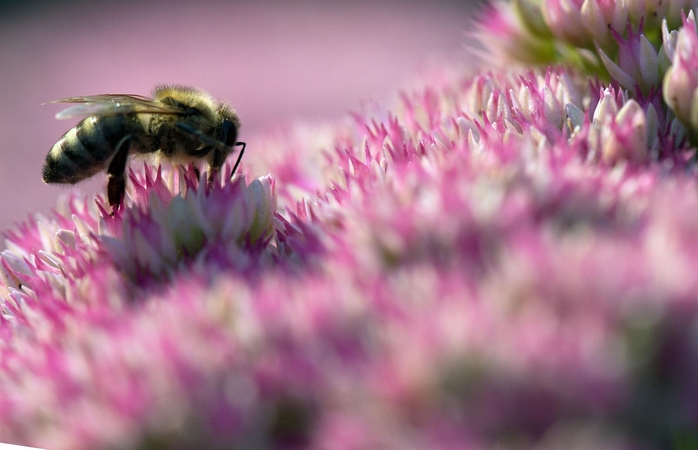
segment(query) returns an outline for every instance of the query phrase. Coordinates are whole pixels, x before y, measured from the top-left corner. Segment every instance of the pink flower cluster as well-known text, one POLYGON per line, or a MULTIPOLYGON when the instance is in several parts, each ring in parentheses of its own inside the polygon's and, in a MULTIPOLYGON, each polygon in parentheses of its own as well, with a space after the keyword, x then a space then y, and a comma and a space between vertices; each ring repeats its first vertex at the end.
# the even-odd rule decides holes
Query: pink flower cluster
MULTIPOLYGON (((696 50, 689 42, 691 30, 694 35, 696 26, 692 8, 698 7, 698 3, 691 0, 644 1, 588 0, 516 0, 509 2, 497 2, 485 9, 473 35, 474 39, 480 42, 484 48, 481 52, 502 66, 509 66, 513 63, 544 66, 560 63, 571 66, 627 89, 632 95, 651 96, 664 86, 666 102, 675 113, 675 100, 667 98, 667 86, 689 97, 682 102, 687 102, 692 98, 686 90, 695 87, 695 82, 689 86, 679 84, 680 80, 689 77, 683 73, 691 69, 686 66, 696 50), (683 30, 682 51, 676 52, 679 30, 683 30), (673 77, 669 77, 668 70, 672 63, 675 67, 673 77)), ((677 114, 685 124, 689 121, 677 114)))
MULTIPOLYGON (((0 441, 56 449, 242 448, 387 449, 570 448, 645 449, 696 445, 698 424, 698 187, 688 124, 666 98, 667 85, 599 81, 574 68, 553 67, 543 70, 460 72, 444 69, 439 81, 403 94, 396 103, 352 115, 352 121, 324 127, 299 126, 283 135, 250 142, 245 176, 210 184, 190 168, 145 166, 131 170, 126 203, 115 216, 108 215, 103 199, 69 197, 49 216, 36 216, 5 232, 5 249, 0 255, 0 441), (272 173, 252 180, 251 172, 272 173)), ((683 32, 672 35, 668 78, 690 63, 683 32)), ((612 2, 582 2, 587 32, 596 19, 609 20, 612 2)), ((610 59, 611 63, 637 81, 651 72, 643 60, 610 59)), ((661 7, 680 17, 680 5, 646 3, 624 14, 638 22, 661 7)), ((546 23, 572 11, 560 1, 547 4, 546 23)), ((557 38, 578 45, 587 35, 568 26, 557 38)), ((623 38, 647 46, 634 27, 623 38)), ((515 2, 520 15, 534 2, 515 2)))

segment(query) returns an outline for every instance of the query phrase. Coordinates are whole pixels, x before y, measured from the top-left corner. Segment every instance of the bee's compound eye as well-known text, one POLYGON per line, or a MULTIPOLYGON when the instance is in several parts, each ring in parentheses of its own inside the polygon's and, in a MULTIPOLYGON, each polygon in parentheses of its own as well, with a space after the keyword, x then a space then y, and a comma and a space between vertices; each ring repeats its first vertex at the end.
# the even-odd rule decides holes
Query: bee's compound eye
POLYGON ((237 127, 233 122, 228 119, 224 119, 222 126, 221 133, 221 139, 227 146, 231 147, 236 144, 237 136, 237 127))

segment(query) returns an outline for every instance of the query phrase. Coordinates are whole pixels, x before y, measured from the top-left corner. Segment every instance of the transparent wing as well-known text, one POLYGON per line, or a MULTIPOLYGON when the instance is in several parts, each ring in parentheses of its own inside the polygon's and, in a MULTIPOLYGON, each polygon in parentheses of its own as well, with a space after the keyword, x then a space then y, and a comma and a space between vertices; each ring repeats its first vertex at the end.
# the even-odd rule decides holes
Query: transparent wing
POLYGON ((102 95, 71 97, 45 103, 45 104, 66 103, 77 103, 77 105, 68 108, 56 114, 56 119, 65 119, 77 117, 100 116, 116 115, 130 113, 143 113, 172 114, 177 115, 184 114, 183 110, 175 106, 168 105, 157 102, 151 98, 137 95, 113 94, 102 94, 102 95))
POLYGON ((102 95, 81 96, 65 98, 44 103, 44 104, 67 103, 98 103, 111 102, 134 103, 141 103, 148 104, 153 102, 153 99, 149 97, 139 95, 119 94, 100 94, 102 95))

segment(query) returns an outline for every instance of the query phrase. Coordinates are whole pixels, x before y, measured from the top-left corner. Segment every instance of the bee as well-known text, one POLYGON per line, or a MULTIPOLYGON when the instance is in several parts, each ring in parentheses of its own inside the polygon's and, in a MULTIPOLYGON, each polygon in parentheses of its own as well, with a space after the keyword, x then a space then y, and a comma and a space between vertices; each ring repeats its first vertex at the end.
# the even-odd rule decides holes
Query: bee
POLYGON ((152 98, 136 95, 109 94, 59 99, 48 103, 77 103, 55 115, 57 119, 86 117, 67 132, 54 144, 45 161, 42 176, 44 183, 77 183, 105 170, 108 178, 107 189, 108 202, 115 212, 121 204, 125 193, 126 180, 125 174, 128 157, 133 154, 151 154, 157 159, 166 159, 174 163, 185 164, 205 160, 210 168, 209 180, 213 179, 235 147, 242 147, 231 173, 231 179, 239 164, 246 146, 246 142, 237 142, 240 120, 236 112, 225 103, 216 101, 207 93, 199 89, 177 85, 162 85, 155 87, 152 98))

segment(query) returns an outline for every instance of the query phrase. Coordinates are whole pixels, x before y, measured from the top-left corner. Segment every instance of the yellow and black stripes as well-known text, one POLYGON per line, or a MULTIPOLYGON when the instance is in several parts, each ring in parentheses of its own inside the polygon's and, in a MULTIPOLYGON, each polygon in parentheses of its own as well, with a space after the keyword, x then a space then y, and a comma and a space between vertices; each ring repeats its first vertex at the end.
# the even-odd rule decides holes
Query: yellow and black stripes
POLYGON ((140 126, 134 117, 126 115, 116 115, 101 117, 89 117, 67 132, 55 144, 46 159, 46 163, 43 169, 43 181, 47 183, 76 183, 90 177, 106 168, 110 160, 116 151, 117 146, 124 136, 132 131, 134 126, 140 126))

